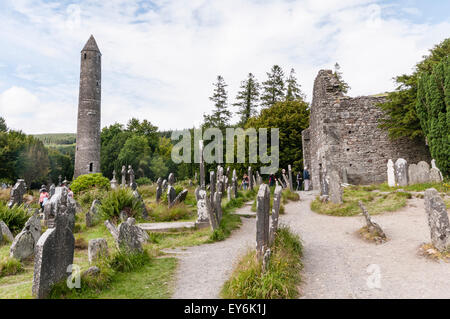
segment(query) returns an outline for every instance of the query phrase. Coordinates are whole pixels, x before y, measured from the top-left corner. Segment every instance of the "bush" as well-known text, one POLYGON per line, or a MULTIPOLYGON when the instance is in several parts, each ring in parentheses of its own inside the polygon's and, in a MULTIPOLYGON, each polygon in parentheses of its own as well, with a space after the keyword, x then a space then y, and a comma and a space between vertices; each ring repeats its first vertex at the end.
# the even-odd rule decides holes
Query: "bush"
POLYGON ((153 183, 152 182, 150 178, 145 177, 141 177, 141 178, 136 179, 136 184, 139 186, 145 185, 149 185, 153 183))
POLYGON ((136 219, 140 219, 142 216, 142 209, 141 202, 136 198, 134 196, 131 189, 127 188, 118 188, 118 189, 108 192, 103 199, 99 208, 99 214, 103 220, 109 219, 115 222, 119 221, 120 217, 120 212, 125 211, 129 217, 133 217, 136 219))
POLYGON ((123 250, 119 250, 111 256, 111 258, 109 261, 109 266, 114 270, 120 272, 129 272, 137 269, 141 267, 150 262, 150 257, 147 251, 130 253, 123 250))
POLYGON ((277 231, 275 241, 271 249, 272 250, 267 272, 262 272, 262 264, 257 260, 255 250, 251 251, 242 258, 233 272, 230 279, 226 282, 222 290, 222 297, 227 298, 258 299, 275 299, 298 298, 298 291, 297 287, 301 278, 300 273, 302 266, 300 259, 302 252, 302 246, 299 237, 291 232, 287 226, 281 225, 277 231))
POLYGON ((93 188, 98 188, 108 190, 110 187, 110 183, 109 179, 105 177, 100 173, 81 175, 74 180, 70 186, 75 195, 83 191, 93 188))
POLYGON ((24 226, 26 222, 32 215, 32 214, 28 209, 23 206, 25 205, 18 205, 20 206, 14 205, 10 210, 5 203, 0 203, 0 220, 3 220, 13 234, 15 235, 21 231, 24 226))
POLYGON ((84 208, 82 209, 88 209, 91 207, 92 203, 95 199, 102 201, 103 197, 106 195, 107 191, 105 189, 101 189, 93 188, 95 189, 90 189, 80 192, 76 197, 77 202, 84 208))
POLYGON ((14 275, 23 271, 23 267, 19 260, 16 259, 8 256, 8 257, 3 258, 0 262, 0 278, 4 276, 14 275))

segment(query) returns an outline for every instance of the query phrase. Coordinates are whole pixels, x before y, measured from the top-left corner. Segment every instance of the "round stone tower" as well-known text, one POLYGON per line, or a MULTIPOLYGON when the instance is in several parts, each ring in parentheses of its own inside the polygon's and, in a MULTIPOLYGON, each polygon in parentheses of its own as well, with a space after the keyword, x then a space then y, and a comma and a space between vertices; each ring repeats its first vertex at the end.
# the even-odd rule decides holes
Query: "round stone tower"
POLYGON ((77 126, 76 149, 75 158, 74 179, 80 175, 100 172, 100 142, 101 108, 101 53, 92 34, 81 52, 81 66, 77 126))

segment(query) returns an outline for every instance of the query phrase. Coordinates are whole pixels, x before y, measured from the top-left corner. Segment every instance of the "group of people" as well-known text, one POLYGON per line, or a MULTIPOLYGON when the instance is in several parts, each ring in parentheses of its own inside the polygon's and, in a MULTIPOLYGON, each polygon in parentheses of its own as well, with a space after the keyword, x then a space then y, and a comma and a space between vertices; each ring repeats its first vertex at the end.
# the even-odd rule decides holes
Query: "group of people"
MULTIPOLYGON (((40 190, 39 191, 40 194, 39 199, 39 203, 42 210, 44 209, 44 206, 46 202, 50 199, 50 195, 45 185, 42 185, 40 190)), ((64 184, 60 185, 68 188, 68 196, 73 198, 73 192, 70 187, 71 186, 67 186, 64 184)))
MULTIPOLYGON (((304 181, 304 185, 303 190, 308 191, 309 191, 310 183, 310 174, 306 166, 305 165, 303 172, 303 173, 299 171, 297 174, 296 178, 297 184, 296 191, 302 190, 302 186, 304 181)), ((249 176, 246 174, 244 174, 242 179, 242 183, 241 185, 244 190, 247 190, 249 186, 249 176)), ((275 174, 270 174, 269 177, 269 185, 270 187, 275 186, 276 182, 276 178, 275 174)))

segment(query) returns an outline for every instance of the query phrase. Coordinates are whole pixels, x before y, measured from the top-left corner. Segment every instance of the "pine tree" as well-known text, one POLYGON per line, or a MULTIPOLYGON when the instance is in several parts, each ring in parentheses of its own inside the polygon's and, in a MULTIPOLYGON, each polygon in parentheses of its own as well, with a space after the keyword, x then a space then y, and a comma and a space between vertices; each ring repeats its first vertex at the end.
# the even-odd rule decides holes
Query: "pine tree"
POLYGON ((269 73, 267 73, 268 79, 262 83, 263 87, 263 93, 261 99, 263 107, 269 107, 278 102, 283 101, 285 97, 285 92, 284 73, 282 69, 278 65, 274 65, 269 73))
POLYGON ((241 88, 236 97, 237 102, 232 105, 240 107, 237 114, 240 114, 240 120, 239 125, 243 126, 246 124, 250 117, 256 115, 260 93, 259 92, 260 86, 252 73, 248 73, 248 78, 244 81, 242 81, 240 88, 241 88))
POLYGON ((286 101, 304 100, 305 96, 301 91, 300 86, 297 81, 297 79, 295 75, 295 71, 292 67, 290 74, 287 80, 286 81, 287 84, 286 101))
POLYGON ((214 93, 209 99, 214 102, 214 109, 211 115, 204 115, 204 125, 210 127, 225 128, 229 123, 231 117, 231 113, 228 109, 227 95, 227 91, 225 89, 227 85, 224 80, 222 76, 219 75, 217 78, 217 82, 213 84, 214 86, 214 93))
POLYGON ((343 80, 342 73, 340 70, 341 68, 340 66, 336 61, 334 74, 340 84, 339 85, 340 91, 345 94, 347 93, 350 88, 350 86, 343 80))

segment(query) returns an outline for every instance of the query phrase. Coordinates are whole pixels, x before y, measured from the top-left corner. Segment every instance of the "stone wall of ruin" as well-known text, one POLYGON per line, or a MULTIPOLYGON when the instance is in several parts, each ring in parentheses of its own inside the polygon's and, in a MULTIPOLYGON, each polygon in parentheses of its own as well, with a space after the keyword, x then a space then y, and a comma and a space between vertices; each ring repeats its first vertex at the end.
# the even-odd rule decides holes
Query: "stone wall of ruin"
POLYGON ((404 138, 393 141, 388 138, 386 131, 378 127, 380 119, 383 115, 383 111, 376 105, 384 101, 384 97, 359 97, 353 98, 345 96, 339 91, 339 83, 333 75, 331 70, 321 70, 315 80, 311 110, 310 129, 303 131, 304 147, 304 162, 309 164, 314 189, 319 189, 320 176, 324 171, 329 172, 332 168, 338 170, 342 179, 343 170, 347 170, 348 182, 352 184, 364 184, 381 183, 387 181, 386 166, 388 159, 404 158, 409 163, 416 163, 422 160, 430 162, 431 158, 428 149, 423 140, 412 140, 404 138))

